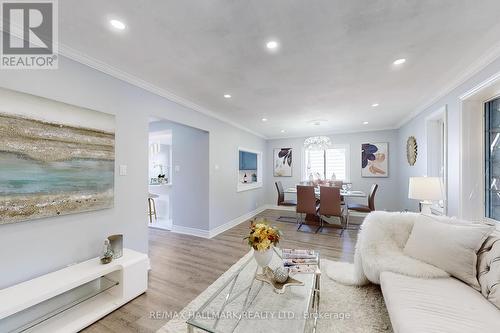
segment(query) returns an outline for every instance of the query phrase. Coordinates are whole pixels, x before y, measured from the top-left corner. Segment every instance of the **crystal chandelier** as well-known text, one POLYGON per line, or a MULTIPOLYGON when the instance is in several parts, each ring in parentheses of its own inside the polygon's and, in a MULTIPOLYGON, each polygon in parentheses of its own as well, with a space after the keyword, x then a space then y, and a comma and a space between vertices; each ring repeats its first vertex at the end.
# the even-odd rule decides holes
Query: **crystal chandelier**
POLYGON ((306 150, 325 150, 329 148, 332 144, 332 143, 329 137, 323 136, 313 136, 315 137, 310 137, 305 140, 304 142, 304 146, 306 150))

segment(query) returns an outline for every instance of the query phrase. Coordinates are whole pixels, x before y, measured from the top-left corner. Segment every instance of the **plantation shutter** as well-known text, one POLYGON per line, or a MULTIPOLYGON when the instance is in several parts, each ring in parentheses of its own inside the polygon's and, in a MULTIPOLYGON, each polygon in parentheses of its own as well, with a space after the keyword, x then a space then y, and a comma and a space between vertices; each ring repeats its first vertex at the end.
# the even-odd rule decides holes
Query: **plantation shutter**
POLYGON ((337 180, 346 180, 346 167, 347 149, 344 147, 340 148, 333 148, 326 150, 326 178, 329 179, 331 178, 334 172, 337 180))
POLYGON ((307 151, 307 155, 308 159, 307 168, 308 169, 306 177, 308 178, 310 173, 314 174, 319 173, 322 178, 324 177, 324 151, 307 151))

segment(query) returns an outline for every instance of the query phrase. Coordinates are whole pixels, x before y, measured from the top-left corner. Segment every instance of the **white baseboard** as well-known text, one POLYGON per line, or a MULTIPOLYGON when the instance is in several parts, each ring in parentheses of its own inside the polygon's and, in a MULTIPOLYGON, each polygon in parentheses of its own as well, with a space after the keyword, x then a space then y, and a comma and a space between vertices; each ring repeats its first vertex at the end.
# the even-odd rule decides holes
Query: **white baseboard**
MULTIPOLYGON (((212 238, 223 232, 228 230, 239 224, 244 222, 252 218, 256 215, 268 209, 287 211, 295 212, 295 207, 281 206, 269 204, 266 204, 252 211, 238 217, 232 220, 213 229, 209 230, 200 229, 180 226, 174 224, 171 231, 177 233, 190 235, 198 237, 207 238, 212 238)), ((352 212, 349 214, 352 216, 364 216, 367 214, 363 214, 352 212)))
POLYGON ((263 205, 255 210, 241 216, 237 217, 237 218, 230 221, 211 230, 210 230, 209 234, 209 238, 212 238, 223 232, 232 228, 237 225, 246 221, 252 218, 256 215, 262 212, 267 209, 267 205, 263 205))
POLYGON ((280 210, 286 211, 290 211, 295 212, 296 208, 293 206, 280 206, 271 204, 267 204, 266 206, 265 204, 265 209, 280 210))
POLYGON ((223 232, 232 228, 235 226, 248 220, 267 209, 268 209, 268 205, 264 205, 256 209, 234 219, 211 230, 208 230, 186 227, 173 224, 171 231, 177 233, 190 235, 198 237, 207 238, 212 238, 223 232))
POLYGON ((210 233, 208 230, 193 228, 181 226, 173 224, 172 227, 171 231, 176 233, 190 235, 203 238, 210 238, 210 233))

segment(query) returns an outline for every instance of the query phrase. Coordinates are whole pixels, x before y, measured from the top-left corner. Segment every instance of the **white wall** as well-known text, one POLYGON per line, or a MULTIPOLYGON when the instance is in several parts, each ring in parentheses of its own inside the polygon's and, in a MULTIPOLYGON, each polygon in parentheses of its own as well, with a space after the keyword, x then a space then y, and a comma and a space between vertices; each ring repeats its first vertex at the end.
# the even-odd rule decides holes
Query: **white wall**
MULTIPOLYGON (((379 184, 379 188, 376 196, 376 208, 380 210, 400 210, 398 182, 399 176, 397 144, 398 135, 397 130, 388 130, 386 131, 378 131, 331 135, 329 136, 334 144, 348 144, 350 147, 350 179, 355 190, 361 190, 368 193, 373 183, 379 184), (383 178, 365 178, 361 177, 361 144, 370 142, 389 142, 389 177, 383 178)), ((274 182, 278 180, 282 182, 284 187, 292 187, 302 180, 304 172, 304 152, 303 145, 305 138, 292 138, 288 139, 268 140, 266 152, 267 162, 264 168, 267 176, 265 183, 266 189, 266 199, 269 204, 276 204, 277 198, 277 194, 274 182), (292 173, 292 177, 273 177, 272 158, 274 148, 287 148, 289 147, 293 148, 292 173)), ((366 199, 349 199, 354 201, 361 202, 366 204, 366 199)))
POLYGON ((263 204, 264 189, 236 193, 238 162, 238 145, 264 151, 265 140, 208 116, 202 114, 73 61, 60 57, 59 70, 3 70, 0 75, 0 86, 116 115, 116 165, 128 164, 128 176, 119 176, 116 171, 115 188, 115 207, 112 209, 0 226, 0 288, 13 284, 98 255, 104 238, 112 233, 124 233, 124 246, 147 253, 148 246, 147 223, 148 132, 148 121, 150 117, 160 117, 208 131, 210 136, 209 153, 209 211, 209 224, 211 229, 236 218, 263 204))
POLYGON ((448 111, 448 215, 453 216, 459 216, 460 212, 460 170, 462 162, 460 153, 461 149, 460 141, 462 125, 466 131, 468 126, 473 125, 466 122, 461 123, 461 119, 460 115, 462 106, 460 96, 496 74, 500 72, 500 57, 490 64, 461 84, 455 89, 438 100, 400 128, 398 140, 399 144, 400 175, 399 184, 401 207, 416 210, 418 205, 415 201, 407 199, 409 177, 426 175, 427 171, 427 147, 425 129, 425 118, 446 104, 448 111), (406 139, 411 135, 415 136, 418 143, 418 156, 416 166, 409 166, 406 160, 406 139))

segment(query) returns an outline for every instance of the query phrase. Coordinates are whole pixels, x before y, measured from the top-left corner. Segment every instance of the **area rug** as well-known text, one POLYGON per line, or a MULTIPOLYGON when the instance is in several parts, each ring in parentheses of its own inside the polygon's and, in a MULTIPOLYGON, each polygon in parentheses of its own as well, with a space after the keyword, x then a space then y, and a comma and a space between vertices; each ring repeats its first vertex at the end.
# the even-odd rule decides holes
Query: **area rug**
MULTIPOLYGON (((357 332, 361 333, 378 332, 393 332, 380 288, 376 285, 367 285, 362 287, 348 286, 337 283, 330 279, 325 273, 321 278, 321 289, 320 312, 324 314, 338 314, 325 319, 318 319, 317 333, 336 332, 357 332)), ((190 303, 176 316, 160 329, 157 333, 183 333, 187 332, 186 318, 195 311, 217 290, 226 282, 253 253, 249 252, 190 303)), ((321 265, 322 271, 326 271, 334 262, 322 258, 321 265)))

